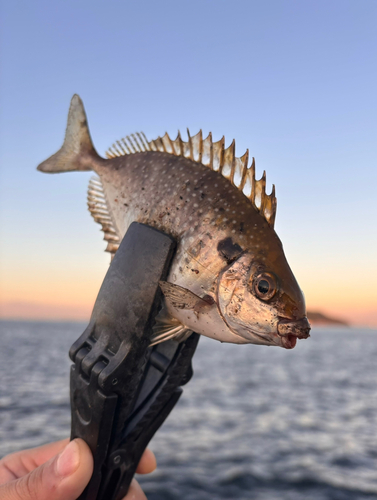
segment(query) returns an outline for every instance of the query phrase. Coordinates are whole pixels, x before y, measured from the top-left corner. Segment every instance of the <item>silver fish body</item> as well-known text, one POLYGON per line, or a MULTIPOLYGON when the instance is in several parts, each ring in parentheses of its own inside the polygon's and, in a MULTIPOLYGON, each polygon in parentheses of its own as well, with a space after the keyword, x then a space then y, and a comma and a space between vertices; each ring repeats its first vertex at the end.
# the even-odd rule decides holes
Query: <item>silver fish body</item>
POLYGON ((281 243, 273 228, 276 206, 274 191, 268 196, 265 192, 265 173, 259 181, 255 180, 255 165, 247 166, 247 155, 237 159, 234 154, 234 143, 224 150, 224 140, 214 143, 210 135, 204 140, 200 133, 185 142, 178 136, 174 142, 167 135, 149 143, 141 134, 120 142, 111 149, 107 160, 100 158, 92 146, 83 105, 78 96, 74 96, 71 104, 65 141, 61 150, 38 167, 43 172, 56 172, 75 170, 94 170, 99 177, 90 182, 88 194, 89 207, 95 220, 101 224, 109 243, 108 248, 113 254, 132 221, 147 224, 173 236, 179 242, 167 281, 161 284, 165 300, 165 306, 157 321, 153 343, 158 343, 169 338, 184 339, 193 331, 224 342, 276 345, 290 349, 295 346, 297 338, 308 338, 310 327, 307 320, 303 295, 286 260, 281 243))

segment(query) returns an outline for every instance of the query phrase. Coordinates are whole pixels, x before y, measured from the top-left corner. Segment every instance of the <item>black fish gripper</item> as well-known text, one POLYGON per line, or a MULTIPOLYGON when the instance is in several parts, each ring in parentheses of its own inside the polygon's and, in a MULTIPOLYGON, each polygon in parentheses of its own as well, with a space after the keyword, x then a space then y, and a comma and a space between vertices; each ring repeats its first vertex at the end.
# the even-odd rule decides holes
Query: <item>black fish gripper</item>
POLYGON ((161 293, 158 281, 166 279, 176 244, 170 236, 143 224, 133 223, 128 230, 115 255, 99 291, 88 327, 71 347, 69 354, 72 361, 70 390, 71 394, 71 439, 79 437, 85 440, 94 455, 94 470, 91 480, 79 500, 120 500, 127 492, 139 461, 148 443, 174 407, 182 392, 181 386, 188 382, 192 375, 191 361, 200 336, 194 332, 185 342, 178 343, 172 339, 149 348, 154 321, 161 305, 161 293))

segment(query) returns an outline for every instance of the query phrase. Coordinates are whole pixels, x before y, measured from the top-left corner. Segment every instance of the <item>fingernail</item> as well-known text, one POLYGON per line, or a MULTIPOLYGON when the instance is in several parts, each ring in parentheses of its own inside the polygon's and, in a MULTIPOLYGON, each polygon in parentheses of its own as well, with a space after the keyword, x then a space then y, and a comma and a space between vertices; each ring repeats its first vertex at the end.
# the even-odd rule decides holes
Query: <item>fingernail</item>
POLYGON ((69 476, 74 473, 77 469, 79 464, 79 455, 80 457, 79 447, 76 441, 74 440, 69 443, 61 453, 58 458, 56 468, 58 475, 65 477, 69 476))

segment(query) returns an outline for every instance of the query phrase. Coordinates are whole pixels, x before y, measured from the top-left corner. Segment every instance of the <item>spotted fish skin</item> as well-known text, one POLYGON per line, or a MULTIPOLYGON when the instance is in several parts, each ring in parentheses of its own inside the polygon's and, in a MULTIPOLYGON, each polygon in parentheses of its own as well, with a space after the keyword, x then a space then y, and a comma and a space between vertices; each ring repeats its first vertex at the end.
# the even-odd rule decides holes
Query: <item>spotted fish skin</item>
POLYGON ((174 237, 177 242, 177 251, 172 263, 166 286, 161 286, 165 296, 165 325, 156 335, 156 342, 174 337, 179 340, 186 337, 192 330, 225 342, 277 345, 287 348, 293 348, 297 338, 307 338, 310 328, 306 318, 304 298, 285 257, 281 243, 271 223, 243 192, 219 172, 212 170, 199 161, 162 151, 147 150, 113 157, 105 160, 88 146, 86 117, 80 100, 75 109, 75 120, 69 118, 66 137, 71 129, 71 137, 86 145, 85 151, 77 153, 77 148, 63 144, 64 162, 58 153, 39 166, 40 171, 51 172, 70 170, 73 162, 77 170, 90 168, 97 173, 99 180, 94 180, 89 188, 89 207, 102 226, 112 249, 122 239, 131 223, 135 221, 149 225, 174 237), (273 296, 266 301, 256 285, 258 279, 263 291, 266 281, 277 288, 273 296), (96 207, 95 194, 101 190, 101 208, 96 207), (291 322, 293 328, 279 327, 282 322, 291 322))
POLYGON ((248 199, 224 177, 198 163, 185 158, 159 152, 146 152, 112 159, 110 164, 97 169, 103 185, 106 198, 118 232, 122 238, 133 221, 150 225, 173 236, 179 242, 178 249, 169 277, 169 281, 189 289, 198 295, 213 288, 214 279, 224 267, 245 250, 250 250, 261 263, 270 266, 275 262, 280 260, 280 268, 283 264, 282 245, 276 233, 250 203, 248 199), (228 250, 223 244, 228 240, 228 250))

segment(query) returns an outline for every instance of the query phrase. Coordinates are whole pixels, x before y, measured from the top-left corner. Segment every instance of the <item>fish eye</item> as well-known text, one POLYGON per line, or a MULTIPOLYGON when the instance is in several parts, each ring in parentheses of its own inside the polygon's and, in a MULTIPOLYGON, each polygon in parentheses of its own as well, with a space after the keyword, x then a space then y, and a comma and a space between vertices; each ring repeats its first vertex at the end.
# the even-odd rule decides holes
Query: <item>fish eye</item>
POLYGON ((277 285, 275 277, 269 273, 263 273, 258 275, 254 281, 254 285, 253 288, 255 293, 257 297, 263 300, 268 300, 272 298, 275 294, 277 290, 277 285))

